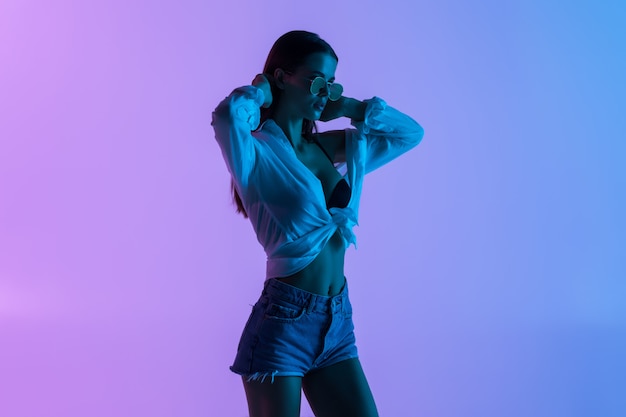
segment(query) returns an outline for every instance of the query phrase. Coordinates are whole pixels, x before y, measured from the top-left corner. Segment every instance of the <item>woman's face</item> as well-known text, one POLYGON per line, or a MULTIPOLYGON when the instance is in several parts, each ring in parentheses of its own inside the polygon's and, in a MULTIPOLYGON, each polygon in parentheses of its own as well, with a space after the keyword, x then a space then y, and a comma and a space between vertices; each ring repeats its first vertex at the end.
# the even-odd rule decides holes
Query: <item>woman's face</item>
POLYGON ((293 72, 285 72, 283 76, 284 88, 281 97, 281 102, 287 106, 282 107, 294 111, 293 116, 301 117, 310 120, 318 120, 328 100, 328 89, 324 88, 316 95, 311 94, 311 81, 317 77, 322 77, 328 82, 334 82, 337 62, 330 54, 324 53, 315 53, 308 56, 304 63, 293 72))

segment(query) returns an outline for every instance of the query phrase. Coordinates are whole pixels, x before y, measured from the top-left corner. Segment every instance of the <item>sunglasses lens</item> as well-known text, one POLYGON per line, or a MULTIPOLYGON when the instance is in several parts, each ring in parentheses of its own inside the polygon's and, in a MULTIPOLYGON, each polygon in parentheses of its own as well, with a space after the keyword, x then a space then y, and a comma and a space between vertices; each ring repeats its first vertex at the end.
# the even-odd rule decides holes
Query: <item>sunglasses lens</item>
POLYGON ((329 86, 329 100, 333 101, 337 101, 341 96, 343 91, 343 85, 334 83, 329 86))
POLYGON ((335 101, 339 99, 343 91, 342 85, 335 83, 327 83, 325 79, 321 77, 316 77, 311 83, 310 93, 314 95, 319 95, 323 89, 328 89, 328 93, 330 101, 335 101))
POLYGON ((318 95, 321 91, 323 89, 327 86, 326 82, 323 78, 319 77, 317 77, 312 81, 310 89, 311 94, 316 95, 318 95))

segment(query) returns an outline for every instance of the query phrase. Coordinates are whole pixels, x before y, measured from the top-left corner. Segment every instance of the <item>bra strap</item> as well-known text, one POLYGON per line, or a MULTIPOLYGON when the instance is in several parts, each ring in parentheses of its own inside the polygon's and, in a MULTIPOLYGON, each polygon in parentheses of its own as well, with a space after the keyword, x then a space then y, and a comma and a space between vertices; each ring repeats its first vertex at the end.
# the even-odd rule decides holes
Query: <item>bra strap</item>
POLYGON ((314 142, 317 144, 327 157, 334 166, 334 162, 330 156, 319 141, 316 137, 313 137, 314 142))

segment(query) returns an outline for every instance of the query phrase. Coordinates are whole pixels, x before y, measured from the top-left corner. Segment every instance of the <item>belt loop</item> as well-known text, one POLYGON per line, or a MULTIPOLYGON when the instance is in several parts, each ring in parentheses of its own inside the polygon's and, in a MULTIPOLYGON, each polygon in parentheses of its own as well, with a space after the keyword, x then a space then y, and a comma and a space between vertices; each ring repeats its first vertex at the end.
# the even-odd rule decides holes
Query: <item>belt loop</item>
POLYGON ((314 294, 310 294, 309 297, 306 309, 307 310, 307 314, 309 314, 312 312, 313 308, 315 295, 314 294))

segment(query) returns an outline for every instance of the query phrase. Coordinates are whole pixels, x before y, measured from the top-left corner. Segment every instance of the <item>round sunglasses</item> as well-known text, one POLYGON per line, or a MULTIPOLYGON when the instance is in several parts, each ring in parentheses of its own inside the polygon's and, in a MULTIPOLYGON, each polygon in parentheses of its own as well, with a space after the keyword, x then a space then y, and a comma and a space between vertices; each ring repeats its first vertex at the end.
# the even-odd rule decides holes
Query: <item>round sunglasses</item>
MULTIPOLYGON (((312 79, 304 77, 298 77, 310 82, 310 90, 311 94, 316 95, 320 95, 322 90, 326 90, 328 94, 329 100, 333 101, 337 101, 341 96, 343 92, 343 86, 340 84, 332 82, 328 82, 322 77, 319 76, 312 79)), ((284 71, 286 73, 296 75, 291 72, 284 71)))

